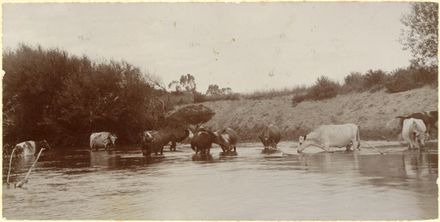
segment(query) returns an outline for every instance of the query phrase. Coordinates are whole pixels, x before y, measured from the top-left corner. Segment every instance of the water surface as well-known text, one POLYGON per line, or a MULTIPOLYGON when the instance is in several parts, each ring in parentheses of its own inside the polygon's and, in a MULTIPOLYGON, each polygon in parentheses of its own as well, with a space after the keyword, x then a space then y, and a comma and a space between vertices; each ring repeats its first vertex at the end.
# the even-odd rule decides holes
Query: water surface
MULTIPOLYGON (((151 220, 172 219, 189 220, 301 220, 324 219, 328 220, 423 219, 437 218, 438 205, 437 200, 438 154, 435 148, 425 151, 409 151, 402 147, 380 148, 387 153, 382 155, 372 149, 364 149, 359 152, 347 152, 323 153, 318 150, 308 149, 305 154, 296 154, 295 144, 286 142, 279 145, 280 151, 272 154, 261 154, 261 144, 257 143, 238 144, 238 156, 221 156, 219 147, 211 148, 212 158, 195 158, 188 145, 178 146, 178 152, 165 152, 163 157, 144 158, 136 147, 122 147, 112 151, 90 152, 86 147, 62 152, 53 152, 41 158, 24 188, 14 188, 3 183, 3 216, 9 219, 128 219, 151 220)), ((19 161, 15 165, 12 181, 21 180, 32 162, 32 158, 19 161)), ((3 163, 4 176, 7 172, 7 164, 3 163)))

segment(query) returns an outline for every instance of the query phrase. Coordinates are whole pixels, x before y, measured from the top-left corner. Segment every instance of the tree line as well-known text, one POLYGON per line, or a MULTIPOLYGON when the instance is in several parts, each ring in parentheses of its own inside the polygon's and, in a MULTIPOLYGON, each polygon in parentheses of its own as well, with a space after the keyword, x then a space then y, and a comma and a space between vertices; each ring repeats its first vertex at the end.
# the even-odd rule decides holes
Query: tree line
POLYGON ((160 127, 164 122, 164 113, 167 108, 158 98, 166 92, 158 90, 147 80, 148 75, 143 73, 137 68, 125 62, 109 62, 95 63, 85 56, 81 57, 70 55, 66 52, 58 49, 44 49, 40 47, 32 47, 22 44, 15 50, 3 51, 3 66, 5 73, 3 80, 3 143, 15 143, 26 140, 46 139, 57 145, 66 146, 82 145, 87 144, 90 133, 98 131, 109 131, 114 132, 119 136, 118 141, 125 143, 136 143, 138 140, 136 132, 140 132, 145 129, 152 129, 160 127))

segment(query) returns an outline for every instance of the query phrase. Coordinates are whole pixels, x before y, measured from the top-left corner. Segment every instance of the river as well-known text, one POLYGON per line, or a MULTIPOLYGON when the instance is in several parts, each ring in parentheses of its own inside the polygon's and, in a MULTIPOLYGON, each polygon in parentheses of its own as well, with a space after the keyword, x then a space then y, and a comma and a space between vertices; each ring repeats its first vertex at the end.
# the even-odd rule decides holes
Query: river
MULTIPOLYGON (((165 152, 163 157, 144 158, 136 147, 119 147, 115 150, 91 152, 86 147, 73 148, 69 151, 49 152, 40 159, 23 188, 16 188, 5 184, 6 160, 3 164, 3 217, 10 219, 49 219, 176 220, 308 220, 369 220, 432 219, 438 216, 437 188, 438 168, 438 153, 436 147, 423 151, 409 151, 402 147, 394 146, 379 148, 386 153, 382 155, 372 149, 365 148, 358 152, 342 152, 326 153, 311 149, 302 154, 297 154, 295 143, 283 142, 278 145, 280 151, 272 154, 262 154, 261 143, 242 143, 237 146, 237 156, 222 156, 218 147, 211 149, 211 158, 200 159, 193 157, 194 153, 188 145, 180 145, 177 152, 165 152)), ((11 178, 13 182, 22 179, 32 163, 31 158, 17 161, 11 178)))

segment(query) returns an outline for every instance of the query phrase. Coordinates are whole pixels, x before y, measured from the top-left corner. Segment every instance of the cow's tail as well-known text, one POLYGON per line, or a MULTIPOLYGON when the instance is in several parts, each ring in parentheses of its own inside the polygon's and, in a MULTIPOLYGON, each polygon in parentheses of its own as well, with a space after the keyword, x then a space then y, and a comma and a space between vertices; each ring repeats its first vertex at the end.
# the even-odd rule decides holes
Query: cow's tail
POLYGON ((356 139, 358 143, 357 146, 357 150, 360 150, 360 126, 357 126, 357 130, 356 139))

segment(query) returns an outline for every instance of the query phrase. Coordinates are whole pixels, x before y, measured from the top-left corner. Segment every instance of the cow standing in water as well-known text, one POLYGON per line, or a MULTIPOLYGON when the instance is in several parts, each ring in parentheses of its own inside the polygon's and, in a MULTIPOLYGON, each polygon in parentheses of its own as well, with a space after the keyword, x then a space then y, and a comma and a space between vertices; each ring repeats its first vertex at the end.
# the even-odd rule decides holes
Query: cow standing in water
POLYGON ((49 144, 48 144, 46 140, 43 140, 39 141, 27 141, 16 144, 15 148, 14 148, 17 153, 17 155, 21 155, 26 156, 32 155, 36 156, 40 151, 42 149, 50 150, 51 148, 49 144))
POLYGON ((397 116, 396 119, 397 117, 400 121, 400 127, 403 128, 403 124, 404 120, 412 118, 422 120, 424 124, 427 129, 428 134, 432 132, 433 128, 437 130, 438 118, 438 111, 424 111, 426 112, 421 112, 413 113, 409 115, 403 116, 397 116))
POLYGON ((279 142, 281 138, 281 136, 279 128, 277 126, 270 124, 272 125, 266 126, 265 126, 262 132, 259 137, 260 141, 263 143, 264 147, 264 149, 268 149, 272 148, 273 149, 277 149, 277 145, 279 142))
POLYGON ((191 147, 198 155, 198 152, 209 155, 213 143, 217 140, 217 136, 211 131, 206 129, 198 129, 194 134, 193 138, 191 140, 191 147))
POLYGON ((410 119, 405 119, 403 122, 402 133, 402 137, 405 141, 409 143, 409 149, 419 149, 421 144, 423 147, 425 144, 425 140, 427 136, 426 129, 426 127, 424 123, 421 119, 409 118, 410 119))
POLYGON ((171 130, 171 132, 173 135, 171 139, 170 151, 176 151, 176 143, 178 142, 180 143, 188 137, 192 137, 192 132, 188 129, 176 128, 178 129, 171 130))
POLYGON ((359 151, 360 143, 359 128, 357 125, 349 123, 351 124, 335 125, 322 125, 317 128, 305 136, 299 136, 299 147, 297 151, 299 154, 306 148, 310 146, 316 146, 328 152, 330 151, 328 147, 346 147, 348 151, 357 141, 357 148, 359 151))
POLYGON ((219 144, 224 153, 225 152, 229 152, 233 150, 235 153, 236 151, 236 146, 238 138, 237 133, 232 129, 228 127, 228 128, 214 132, 214 134, 216 137, 214 143, 219 144))
POLYGON ((90 137, 90 147, 91 149, 96 148, 97 151, 99 147, 104 147, 106 151, 110 146, 115 146, 115 142, 117 138, 117 136, 116 135, 109 132, 98 132, 96 133, 92 133, 90 137))
POLYGON ((155 153, 156 155, 160 152, 161 156, 163 153, 163 149, 168 143, 172 142, 170 149, 172 152, 174 146, 175 151, 176 142, 181 141, 187 137, 192 137, 192 132, 188 129, 180 128, 175 130, 164 129, 156 131, 144 131, 142 136, 141 145, 142 151, 144 156, 150 156, 151 153, 155 153))

